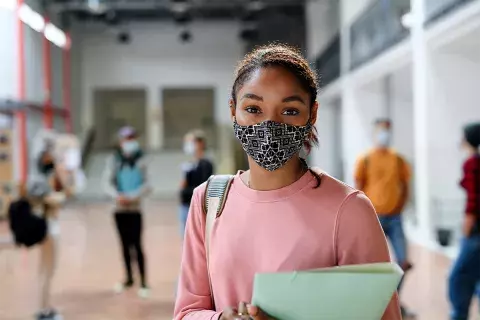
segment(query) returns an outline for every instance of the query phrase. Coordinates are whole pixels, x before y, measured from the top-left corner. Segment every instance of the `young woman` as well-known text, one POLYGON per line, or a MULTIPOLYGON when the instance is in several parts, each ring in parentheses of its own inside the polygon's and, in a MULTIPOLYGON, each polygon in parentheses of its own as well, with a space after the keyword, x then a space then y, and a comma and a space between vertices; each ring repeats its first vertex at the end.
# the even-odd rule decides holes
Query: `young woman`
POLYGON ((40 255, 38 281, 39 297, 39 310, 36 316, 36 320, 50 320, 61 319, 58 313, 53 307, 51 301, 51 287, 55 274, 58 257, 58 250, 60 230, 58 220, 59 211, 65 200, 73 194, 76 188, 75 172, 65 167, 63 163, 58 161, 54 153, 55 141, 49 141, 37 161, 38 170, 40 174, 27 185, 22 183, 19 188, 19 198, 11 204, 9 211, 10 227, 12 231, 14 240, 17 245, 28 247, 39 246, 40 255))
MULTIPOLYGON (((207 269, 204 239, 206 219, 203 210, 205 184, 195 190, 187 223, 180 278, 174 315, 176 320, 198 319, 215 320, 243 319, 239 314, 247 311, 234 309, 242 302, 250 303, 254 276, 258 272, 280 272, 346 265, 391 261, 385 237, 371 203, 363 194, 323 173, 319 175, 307 167, 306 162, 298 156, 303 145, 308 149, 316 142, 314 126, 317 116, 317 81, 307 62, 299 53, 285 46, 274 45, 260 48, 247 55, 238 67, 232 90, 230 105, 234 131, 248 156, 250 170, 236 174, 230 189, 222 214, 216 221, 212 229, 209 251, 209 265, 207 269), (209 271, 213 292, 210 290, 209 271)), ((401 319, 396 293, 381 319, 396 320, 401 319)), ((255 306, 248 306, 248 315, 255 320, 271 319, 255 306)))
POLYGON ((195 130, 186 135, 184 141, 184 151, 188 156, 192 157, 192 161, 183 164, 184 179, 182 183, 182 187, 180 193, 180 201, 181 199, 179 218, 180 216, 181 235, 183 240, 186 222, 191 201, 194 189, 206 181, 213 173, 213 164, 205 157, 206 141, 203 131, 195 130))
POLYGON ((116 201, 115 212, 115 222, 121 243, 125 269, 125 280, 121 283, 115 285, 115 291, 119 293, 132 287, 134 283, 131 262, 131 250, 135 250, 135 254, 140 275, 140 288, 137 294, 143 298, 147 298, 149 292, 146 277, 144 252, 142 246, 142 231, 143 227, 141 209, 141 200, 149 193, 150 189, 147 183, 147 167, 144 156, 137 139, 137 132, 131 127, 124 127, 118 132, 119 140, 119 148, 116 149, 112 158, 108 159, 107 166, 104 172, 104 183, 106 192, 116 201))

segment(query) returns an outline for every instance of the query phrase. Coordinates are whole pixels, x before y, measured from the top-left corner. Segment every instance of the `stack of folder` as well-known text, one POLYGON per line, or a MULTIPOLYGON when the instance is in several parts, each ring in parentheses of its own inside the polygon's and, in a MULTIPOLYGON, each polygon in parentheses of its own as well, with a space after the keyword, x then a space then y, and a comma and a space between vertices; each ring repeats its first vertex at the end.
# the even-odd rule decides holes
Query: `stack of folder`
POLYGON ((255 275, 252 303, 257 306, 276 319, 281 320, 380 320, 398 285, 403 275, 403 270, 395 263, 376 263, 375 264, 353 265, 286 273, 264 273, 255 275))

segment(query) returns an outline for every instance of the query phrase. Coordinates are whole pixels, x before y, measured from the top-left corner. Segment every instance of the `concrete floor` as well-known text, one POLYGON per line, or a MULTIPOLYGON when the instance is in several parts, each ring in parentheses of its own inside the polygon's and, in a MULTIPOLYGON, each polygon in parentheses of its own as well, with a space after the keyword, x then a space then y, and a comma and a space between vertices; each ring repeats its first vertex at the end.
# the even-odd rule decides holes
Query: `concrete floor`
MULTIPOLYGON (((171 320, 174 301, 174 292, 179 265, 181 245, 178 234, 177 211, 175 202, 156 202, 147 203, 144 221, 144 239, 150 284, 152 288, 151 298, 146 301, 138 298, 135 290, 118 295, 113 293, 114 283, 122 279, 122 266, 116 232, 113 223, 110 206, 102 203, 79 205, 64 210, 61 217, 61 254, 54 289, 54 303, 62 313, 65 320, 154 320, 171 320)), ((446 278, 451 261, 445 257, 411 245, 411 257, 416 266, 406 279, 402 298, 406 305, 418 315, 417 320, 448 320, 448 305, 446 299, 446 278)), ((34 281, 37 270, 37 250, 0 250, 0 320, 15 320, 32 319, 37 304, 34 281)))

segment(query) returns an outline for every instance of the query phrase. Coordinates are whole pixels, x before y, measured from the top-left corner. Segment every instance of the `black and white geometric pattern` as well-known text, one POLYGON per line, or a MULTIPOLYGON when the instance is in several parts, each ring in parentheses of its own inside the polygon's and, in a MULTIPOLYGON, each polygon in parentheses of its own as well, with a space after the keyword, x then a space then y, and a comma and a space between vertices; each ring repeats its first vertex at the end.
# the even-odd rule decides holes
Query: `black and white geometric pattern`
POLYGON ((301 150, 303 144, 311 130, 311 126, 310 122, 304 126, 296 126, 272 121, 268 120, 257 124, 246 126, 239 125, 235 119, 234 124, 234 129, 236 137, 240 141, 245 152, 257 162, 257 164, 269 171, 273 171, 281 167, 297 153, 301 150))

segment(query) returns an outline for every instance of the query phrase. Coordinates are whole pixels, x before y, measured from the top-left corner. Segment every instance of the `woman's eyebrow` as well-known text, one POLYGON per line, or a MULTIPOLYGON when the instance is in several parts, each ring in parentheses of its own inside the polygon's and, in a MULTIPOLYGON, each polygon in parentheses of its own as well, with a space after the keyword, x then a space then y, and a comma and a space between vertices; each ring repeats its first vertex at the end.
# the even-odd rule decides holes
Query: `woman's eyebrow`
POLYGON ((247 93, 242 96, 241 100, 246 99, 251 99, 259 101, 263 101, 263 98, 260 96, 250 93, 247 93))
POLYGON ((305 102, 301 97, 297 95, 292 95, 294 96, 290 96, 283 99, 282 102, 293 102, 295 101, 300 102, 304 104, 305 104, 305 102))

